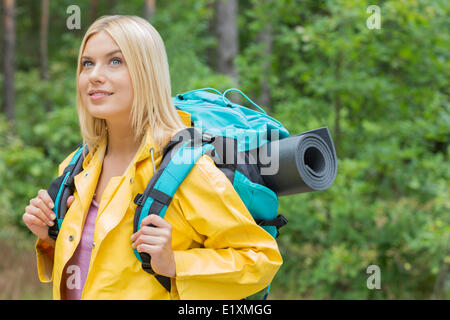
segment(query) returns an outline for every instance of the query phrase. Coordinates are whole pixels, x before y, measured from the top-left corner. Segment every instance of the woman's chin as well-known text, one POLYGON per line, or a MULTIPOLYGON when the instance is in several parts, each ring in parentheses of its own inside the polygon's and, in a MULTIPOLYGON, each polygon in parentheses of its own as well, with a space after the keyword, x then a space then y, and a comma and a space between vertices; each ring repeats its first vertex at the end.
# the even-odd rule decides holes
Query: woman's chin
POLYGON ((89 110, 89 113, 92 117, 100 119, 107 120, 111 117, 111 113, 103 112, 98 112, 97 110, 95 111, 89 110))
POLYGON ((130 116, 129 115, 128 113, 120 112, 113 112, 110 110, 103 111, 102 110, 95 110, 89 110, 90 115, 96 118, 104 120, 108 122, 114 123, 117 122, 121 123, 130 116))
POLYGON ((118 112, 114 110, 111 106, 103 105, 89 105, 87 109, 88 109, 89 114, 96 118, 107 120, 112 117, 116 117, 118 113, 118 112))
POLYGON ((101 103, 95 104, 85 100, 88 113, 92 116, 96 118, 107 120, 122 119, 129 117, 131 110, 131 103, 129 102, 122 104, 120 102, 116 103, 101 103), (128 104, 130 105, 127 108, 122 106, 128 104))

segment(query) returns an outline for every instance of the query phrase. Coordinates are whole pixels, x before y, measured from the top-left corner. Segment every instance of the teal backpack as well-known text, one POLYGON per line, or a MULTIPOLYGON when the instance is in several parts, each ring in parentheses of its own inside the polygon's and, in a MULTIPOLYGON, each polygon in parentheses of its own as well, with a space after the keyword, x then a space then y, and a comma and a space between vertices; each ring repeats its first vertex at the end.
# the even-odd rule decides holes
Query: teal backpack
MULTIPOLYGON (((263 228, 276 239, 278 235, 278 229, 287 223, 287 219, 278 213, 278 199, 276 193, 265 186, 260 169, 265 165, 260 160, 256 151, 273 139, 282 139, 289 136, 289 132, 276 120, 272 118, 238 89, 228 89, 223 94, 213 88, 204 88, 180 94, 173 98, 175 108, 191 114, 191 127, 177 133, 165 148, 161 164, 142 194, 137 194, 134 201, 137 206, 134 218, 134 228, 133 233, 139 230, 143 218, 150 214, 156 214, 164 218, 165 213, 178 187, 202 155, 206 154, 212 158, 219 169, 225 174, 248 209, 257 224, 263 228), (231 91, 238 92, 260 111, 256 111, 231 102, 224 96, 231 91)), ((56 223, 48 229, 50 237, 56 239, 67 210, 66 203, 67 199, 74 191, 74 177, 81 172, 83 159, 82 152, 84 146, 80 146, 61 176, 53 181, 48 191, 55 204, 53 210, 56 216, 56 223)), ((137 259, 141 260, 143 269, 156 277, 159 282, 170 292, 170 279, 154 273, 149 255, 133 249, 137 259)), ((268 296, 268 286, 264 299, 268 296)))

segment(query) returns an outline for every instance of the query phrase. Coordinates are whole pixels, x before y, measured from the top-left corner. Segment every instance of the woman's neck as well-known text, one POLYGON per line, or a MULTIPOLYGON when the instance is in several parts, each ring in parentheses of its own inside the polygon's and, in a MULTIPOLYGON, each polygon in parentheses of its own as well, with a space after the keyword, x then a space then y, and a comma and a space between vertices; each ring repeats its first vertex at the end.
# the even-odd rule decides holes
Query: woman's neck
POLYGON ((111 157, 128 158, 135 155, 139 149, 140 143, 140 139, 136 140, 133 130, 129 124, 115 124, 107 123, 107 147, 105 155, 111 157))

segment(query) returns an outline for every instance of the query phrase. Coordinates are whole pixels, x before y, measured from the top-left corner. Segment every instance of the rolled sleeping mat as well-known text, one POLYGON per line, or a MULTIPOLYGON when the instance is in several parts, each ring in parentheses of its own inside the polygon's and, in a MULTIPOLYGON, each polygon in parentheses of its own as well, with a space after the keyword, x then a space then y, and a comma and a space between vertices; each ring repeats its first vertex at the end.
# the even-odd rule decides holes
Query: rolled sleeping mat
POLYGON ((261 170, 261 174, 267 187, 272 190, 279 196, 323 190, 329 188, 334 181, 337 174, 337 159, 334 144, 327 126, 322 128, 316 129, 282 139, 273 141, 263 146, 271 157, 273 152, 279 152, 279 160, 278 172, 274 174, 264 174, 264 170, 261 170))

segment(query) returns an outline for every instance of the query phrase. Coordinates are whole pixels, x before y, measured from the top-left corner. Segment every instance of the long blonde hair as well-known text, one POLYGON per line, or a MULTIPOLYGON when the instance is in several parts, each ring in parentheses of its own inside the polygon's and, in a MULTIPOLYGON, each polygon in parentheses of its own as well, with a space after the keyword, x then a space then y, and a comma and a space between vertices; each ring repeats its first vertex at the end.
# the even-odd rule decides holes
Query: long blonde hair
POLYGON ((94 152, 107 136, 106 121, 92 116, 83 104, 78 83, 81 67, 81 57, 87 41, 93 35, 101 31, 107 32, 117 44, 121 50, 128 67, 134 92, 134 96, 131 114, 131 123, 136 139, 141 139, 148 128, 155 144, 161 149, 167 144, 173 134, 185 127, 178 114, 172 101, 169 68, 167 56, 163 40, 155 28, 146 20, 137 16, 114 15, 99 17, 88 29, 82 41, 79 53, 77 71, 77 100, 80 128, 83 141, 88 147, 90 152, 94 152))

